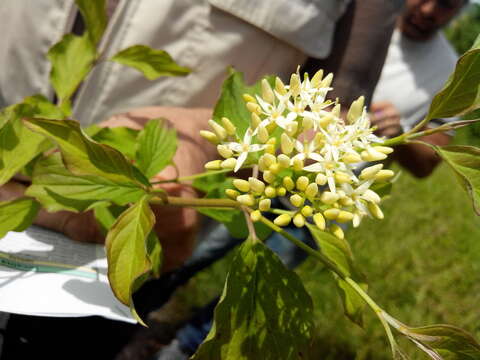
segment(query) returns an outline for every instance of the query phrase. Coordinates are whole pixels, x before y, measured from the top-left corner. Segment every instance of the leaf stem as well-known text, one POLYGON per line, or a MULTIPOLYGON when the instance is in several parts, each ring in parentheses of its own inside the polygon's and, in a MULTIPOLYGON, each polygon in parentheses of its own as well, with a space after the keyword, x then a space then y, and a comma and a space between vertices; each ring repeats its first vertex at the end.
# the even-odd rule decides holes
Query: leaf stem
POLYGON ((227 208, 240 208, 241 204, 233 200, 227 199, 217 199, 193 198, 181 197, 167 196, 163 198, 157 196, 150 199, 150 203, 160 205, 165 205, 185 207, 204 207, 227 208))

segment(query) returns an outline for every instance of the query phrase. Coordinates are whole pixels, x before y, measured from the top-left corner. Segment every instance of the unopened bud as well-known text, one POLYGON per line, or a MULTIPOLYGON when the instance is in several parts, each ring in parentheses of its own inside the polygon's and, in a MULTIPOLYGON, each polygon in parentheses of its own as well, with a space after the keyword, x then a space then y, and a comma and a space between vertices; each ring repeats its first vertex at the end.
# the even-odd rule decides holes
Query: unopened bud
POLYGON ((223 126, 225 129, 228 135, 232 136, 236 134, 236 128, 233 124, 228 118, 224 117, 222 117, 221 121, 223 126))
POLYGON ((264 192, 265 188, 265 184, 261 181, 256 178, 252 177, 249 177, 248 182, 250 186, 250 188, 254 193, 261 194, 264 192))
POLYGON ((357 163, 362 161, 362 159, 360 155, 357 152, 351 151, 343 155, 342 160, 346 163, 357 163))
POLYGON ((266 182, 270 184, 274 182, 276 178, 276 177, 271 171, 267 170, 263 172, 263 178, 266 182))
POLYGON ((270 85, 266 79, 264 79, 261 81, 262 93, 262 98, 266 101, 271 104, 274 102, 275 97, 272 89, 270 85))
POLYGON ((296 171, 302 171, 304 167, 304 161, 302 159, 298 158, 294 158, 293 161, 293 169, 296 171))
POLYGON ((249 94, 246 93, 242 95, 243 98, 245 102, 251 102, 256 103, 256 99, 252 96, 249 94))
POLYGON ((351 124, 355 122, 362 114, 365 100, 364 96, 360 96, 357 100, 353 101, 347 114, 347 122, 351 124))
POLYGON ((218 146, 217 144, 217 150, 220 155, 224 158, 227 159, 231 157, 232 157, 233 153, 232 150, 225 145, 223 145, 219 144, 218 146))
POLYGON ((301 176, 297 179, 296 184, 296 188, 301 191, 305 191, 306 190, 308 185, 309 185, 309 179, 305 176, 301 176))
POLYGON ((269 138, 269 134, 267 130, 264 126, 260 125, 258 127, 257 137, 258 139, 261 143, 265 143, 267 142, 269 138))
POLYGON ((253 222, 257 222, 261 220, 262 216, 261 212, 258 210, 256 210, 250 213, 250 217, 253 222))
POLYGON ((299 95, 301 88, 301 84, 299 76, 295 73, 291 75, 290 82, 290 90, 293 96, 295 96, 299 95))
POLYGON ((344 233, 341 227, 335 224, 333 224, 330 226, 330 230, 333 235, 338 238, 342 240, 344 239, 344 233))
POLYGON ((355 213, 353 218, 352 220, 352 224, 354 228, 357 228, 360 224, 361 220, 361 216, 357 213, 355 213))
POLYGON ((226 188, 225 193, 228 197, 232 199, 236 199, 240 194, 239 192, 233 189, 227 189, 226 188))
POLYGON ((225 160, 221 162, 221 168, 226 169, 234 169, 236 165, 237 160, 234 158, 230 158, 225 160))
POLYGON ((338 118, 339 116, 340 118, 341 110, 341 104, 337 103, 339 104, 336 104, 333 108, 331 112, 332 115, 338 118))
POLYGON ((219 142, 219 140, 216 134, 210 131, 205 130, 201 130, 200 132, 200 136, 201 136, 211 143, 215 145, 219 142))
POLYGON ((250 191, 250 184, 248 181, 241 179, 234 179, 233 181, 233 185, 239 190, 243 192, 247 192, 250 191))
POLYGON ((348 197, 344 196, 346 197, 341 197, 339 201, 341 205, 346 206, 350 206, 354 204, 354 201, 349 197, 348 197))
POLYGON ((319 190, 318 189, 318 185, 315 183, 310 183, 307 187, 305 191, 306 196, 311 199, 312 198, 313 198, 317 195, 319 190))
POLYGON ((276 150, 275 151, 275 146, 271 144, 266 143, 268 144, 265 147, 265 153, 272 154, 272 155, 275 154, 276 150))
POLYGON ((335 193, 327 191, 324 191, 321 196, 320 199, 322 202, 328 205, 330 205, 334 203, 339 200, 339 195, 335 193))
POLYGON ((316 88, 319 87, 319 86, 321 83, 323 75, 323 70, 321 69, 319 70, 318 70, 312 78, 311 81, 312 86, 316 88))
POLYGON ((368 208, 370 212, 375 218, 380 219, 380 220, 384 218, 384 215, 382 211, 379 206, 375 203, 369 202, 368 204, 368 208))
POLYGON ((287 91, 284 84, 280 78, 276 77, 275 80, 275 89, 280 95, 284 95, 287 94, 287 91))
POLYGON ((287 192, 285 188, 283 187, 277 187, 276 191, 278 196, 285 196, 287 192))
POLYGON ((305 206, 301 209, 301 212, 304 217, 308 217, 312 215, 313 213, 313 208, 311 206, 307 205, 305 206))
POLYGON ((276 163, 276 157, 274 155, 270 154, 267 153, 262 156, 263 160, 264 163, 267 168, 271 166, 271 165, 276 163))
POLYGON ((325 219, 321 213, 315 213, 317 214, 313 215, 313 220, 316 226, 321 230, 325 230, 326 222, 325 224, 325 219))
POLYGON ((274 163, 276 164, 272 164, 269 168, 269 171, 276 175, 281 171, 281 167, 278 163, 274 163))
POLYGON ((362 170, 359 176, 360 179, 364 180, 368 180, 374 178, 377 173, 383 168, 383 164, 377 164, 366 168, 362 170))
POLYGON ((252 206, 255 204, 255 200, 253 196, 250 194, 245 194, 237 196, 236 200, 243 205, 248 206, 252 206))
POLYGON ((336 221, 341 222, 339 223, 344 223, 352 220, 354 215, 350 212, 341 210, 338 215, 336 219, 336 221))
POLYGON ((303 206, 304 202, 304 198, 297 194, 293 194, 295 195, 290 196, 290 202, 293 206, 298 207, 299 207, 303 206))
POLYGON ((269 123, 266 127, 266 128, 269 133, 270 134, 274 132, 277 127, 277 126, 276 122, 273 122, 269 123))
POLYGON ((319 126, 325 129, 334 119, 334 116, 331 114, 327 114, 329 115, 322 116, 319 120, 318 122, 319 126))
POLYGON ((262 199, 259 203, 259 210, 264 211, 268 211, 270 209, 271 205, 271 200, 269 199, 262 199))
POLYGON ((259 105, 257 103, 253 102, 247 102, 246 106, 249 112, 259 114, 261 113, 261 109, 259 105))
POLYGON ((379 195, 372 190, 368 189, 362 194, 363 198, 370 202, 376 203, 380 203, 381 199, 379 195))
POLYGON ((289 168, 290 164, 290 159, 287 155, 283 154, 279 154, 277 158, 278 164, 283 168, 289 168))
POLYGON ((278 226, 286 226, 290 224, 291 220, 291 216, 288 214, 281 214, 274 220, 274 224, 278 226))
POLYGON ((296 227, 300 228, 304 226, 305 224, 305 218, 301 213, 297 213, 293 218, 293 222, 296 227))
POLYGON ((331 87, 330 86, 333 80, 333 74, 331 73, 329 73, 321 82, 319 86, 321 88, 331 87))
POLYGON ((258 127, 262 120, 261 119, 256 113, 251 113, 251 128, 254 130, 258 127))
POLYGON ((340 210, 336 208, 332 208, 325 210, 323 213, 324 217, 330 220, 336 220, 340 213, 340 210))
POLYGON ((393 148, 385 146, 375 146, 374 149, 382 153, 387 155, 392 153, 394 150, 393 148))
POLYGON ((268 198, 272 198, 276 197, 277 193, 276 189, 275 188, 271 186, 267 186, 265 189, 265 194, 268 198))
POLYGON ((322 186, 326 184, 328 179, 327 178, 324 174, 320 173, 318 173, 315 179, 315 181, 318 185, 322 186))
POLYGON ((395 174, 392 170, 386 169, 384 170, 380 170, 375 176, 375 180, 380 182, 384 182, 390 180, 395 174))
POLYGON ((314 121, 311 117, 307 116, 306 115, 303 119, 302 124, 303 130, 306 131, 307 131, 313 128, 314 122, 314 121))
POLYGON ((282 181, 284 187, 289 191, 291 191, 295 186, 295 184, 290 176, 285 176, 282 181))
POLYGON ((290 137, 285 133, 282 133, 281 138, 281 149, 283 153, 288 155, 289 154, 293 151, 294 147, 294 144, 290 137))
POLYGON ((298 123, 295 121, 286 125, 285 131, 289 136, 293 137, 296 133, 298 129, 298 123))
POLYGON ((220 140, 224 140, 227 136, 227 131, 219 124, 213 120, 209 120, 208 123, 209 125, 220 140))
POLYGON ((361 156, 364 161, 370 161, 368 162, 374 161, 378 161, 383 160, 387 158, 387 155, 378 151, 373 148, 369 148, 366 150, 362 151, 361 156))
POLYGON ((347 183, 352 183, 353 180, 352 180, 351 176, 343 172, 339 171, 336 171, 334 177, 336 182, 340 184, 347 183))
POLYGON ((208 162, 204 165, 205 169, 210 170, 217 170, 221 169, 221 166, 222 160, 213 160, 208 162))

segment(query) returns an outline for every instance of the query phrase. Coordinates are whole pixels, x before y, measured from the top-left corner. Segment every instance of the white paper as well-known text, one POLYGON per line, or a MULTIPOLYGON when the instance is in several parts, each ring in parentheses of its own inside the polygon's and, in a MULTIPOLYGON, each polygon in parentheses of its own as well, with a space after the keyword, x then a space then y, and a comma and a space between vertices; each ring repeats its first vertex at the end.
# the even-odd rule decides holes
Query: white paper
POLYGON ((107 264, 104 247, 100 245, 75 242, 58 233, 38 227, 33 226, 23 232, 9 232, 0 242, 0 311, 12 313, 32 315, 62 317, 75 317, 97 315, 111 319, 135 323, 136 321, 131 317, 129 309, 115 298, 108 283, 107 275, 107 264))

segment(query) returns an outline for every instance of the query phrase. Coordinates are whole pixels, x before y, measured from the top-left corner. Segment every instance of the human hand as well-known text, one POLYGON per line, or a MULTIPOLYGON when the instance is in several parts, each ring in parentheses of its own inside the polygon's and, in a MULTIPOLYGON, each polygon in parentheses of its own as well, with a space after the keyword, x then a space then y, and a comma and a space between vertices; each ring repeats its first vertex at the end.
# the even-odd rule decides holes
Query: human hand
POLYGON ((398 110, 392 103, 386 101, 380 102, 372 103, 370 107, 371 117, 370 117, 372 126, 376 126, 377 128, 375 132, 376 135, 389 138, 394 137, 399 135, 403 132, 400 121, 400 114, 398 110))

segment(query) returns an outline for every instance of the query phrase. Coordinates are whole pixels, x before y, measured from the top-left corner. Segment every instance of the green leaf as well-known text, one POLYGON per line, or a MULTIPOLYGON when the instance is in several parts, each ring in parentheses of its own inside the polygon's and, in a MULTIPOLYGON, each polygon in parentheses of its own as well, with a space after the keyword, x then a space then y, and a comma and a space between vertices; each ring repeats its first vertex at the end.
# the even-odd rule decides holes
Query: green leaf
POLYGON ((432 146, 453 170, 462 186, 472 200, 473 207, 476 214, 480 216, 480 149, 472 146, 459 146, 454 145, 445 147, 432 146))
POLYGON ((103 203, 102 205, 95 206, 93 210, 95 218, 105 236, 108 231, 113 225, 118 217, 128 208, 124 206, 111 205, 107 203, 103 203))
MULTIPOLYGON (((352 252, 349 243, 344 239, 340 239, 327 232, 320 230, 317 226, 307 223, 308 228, 319 248, 319 251, 324 255, 341 270, 343 274, 350 277, 354 280, 366 291, 367 288, 364 275, 356 268, 352 252)), ((338 276, 334 274, 335 279, 341 296, 344 308, 345 314, 352 321, 360 326, 363 326, 363 310, 366 304, 361 297, 343 280, 338 276)))
POLYGON ((32 130, 48 137, 57 143, 60 148, 63 160, 67 169, 74 174, 79 175, 88 175, 99 176, 117 183, 125 183, 137 186, 141 183, 148 186, 148 180, 141 178, 131 163, 118 151, 106 145, 100 144, 94 141, 84 134, 80 127, 78 122, 71 120, 60 121, 44 119, 26 119, 25 124, 32 130))
POLYGON ((49 101, 45 96, 39 94, 33 96, 27 97, 23 100, 23 104, 27 104, 30 108, 27 113, 24 113, 24 116, 28 116, 41 118, 54 119, 61 120, 66 118, 65 114, 63 113, 61 109, 49 101))
POLYGON ((137 130, 126 127, 117 127, 113 128, 100 128, 98 129, 90 128, 90 130, 95 133, 91 135, 92 139, 100 143, 108 145, 119 151, 126 156, 131 159, 135 159, 135 155, 137 143, 137 139, 139 131, 137 130))
POLYGON ((298 276, 293 272, 285 268, 276 255, 260 242, 248 239, 239 248, 232 262, 221 298, 215 310, 214 323, 209 334, 192 359, 197 360, 211 360, 272 359, 276 360, 305 359, 309 358, 309 348, 314 328, 312 301, 298 276))
POLYGON ((131 305, 131 296, 134 290, 134 281, 151 270, 151 264, 147 254, 147 237, 151 231, 155 222, 155 217, 148 203, 148 197, 143 197, 142 199, 122 213, 110 230, 107 235, 105 244, 106 248, 108 263, 108 277, 113 291, 116 297, 123 303, 127 305, 131 305))
POLYGON ((146 78, 150 80, 154 80, 161 76, 184 76, 190 73, 190 69, 177 65, 168 53, 162 50, 156 50, 144 45, 135 45, 122 50, 115 55, 110 60, 136 69, 143 73, 146 78))
POLYGON ((461 56, 457 62, 454 72, 447 81, 443 88, 434 98, 430 106, 427 118, 429 119, 450 117, 462 115, 472 111, 480 107, 480 36, 471 49, 461 56))
POLYGON ((220 97, 214 109, 213 115, 213 119, 221 124, 221 117, 227 117, 237 128, 237 133, 239 136, 243 136, 250 124, 251 114, 246 107, 245 101, 243 98, 243 94, 247 93, 252 95, 261 94, 261 81, 252 86, 247 86, 244 81, 242 73, 232 70, 229 76, 223 83, 220 97))
POLYGON ((40 153, 48 149, 50 142, 46 140, 44 136, 34 133, 25 127, 21 120, 25 114, 32 115, 31 108, 27 105, 23 104, 19 104, 8 107, 0 113, 0 124, 4 124, 0 129, 0 186, 8 181, 27 164, 40 153))
POLYGON ((153 230, 147 238, 147 252, 149 260, 151 263, 151 268, 152 275, 156 278, 160 277, 163 263, 163 251, 159 240, 155 232, 153 230))
POLYGON ((27 190, 26 194, 37 199, 48 211, 55 212, 60 210, 79 211, 84 211, 88 209, 102 201, 107 201, 119 205, 125 205, 138 200, 146 194, 142 187, 131 182, 115 182, 106 178, 92 175, 74 175, 66 169, 61 159, 60 154, 57 153, 50 156, 40 159, 35 166, 33 175, 32 184, 27 190))
POLYGON ((157 174, 169 164, 170 164, 177 149, 177 138, 175 129, 167 127, 167 122, 163 119, 151 119, 140 133, 138 137, 138 145, 136 157, 138 168, 149 178, 157 174))
POLYGON ((81 37, 72 34, 68 34, 63 37, 61 41, 54 45, 49 51, 47 55, 52 65, 52 69, 50 75, 50 81, 61 103, 68 104, 70 98, 91 70, 96 57, 96 50, 87 34, 81 37))
POLYGON ((80 11, 84 20, 87 33, 91 42, 95 47, 99 42, 107 26, 108 20, 106 9, 106 0, 75 0, 76 4, 80 11))
POLYGON ((0 239, 4 237, 8 231, 22 231, 29 227, 33 222, 40 208, 39 204, 33 199, 24 197, 9 201, 0 202, 0 239))

